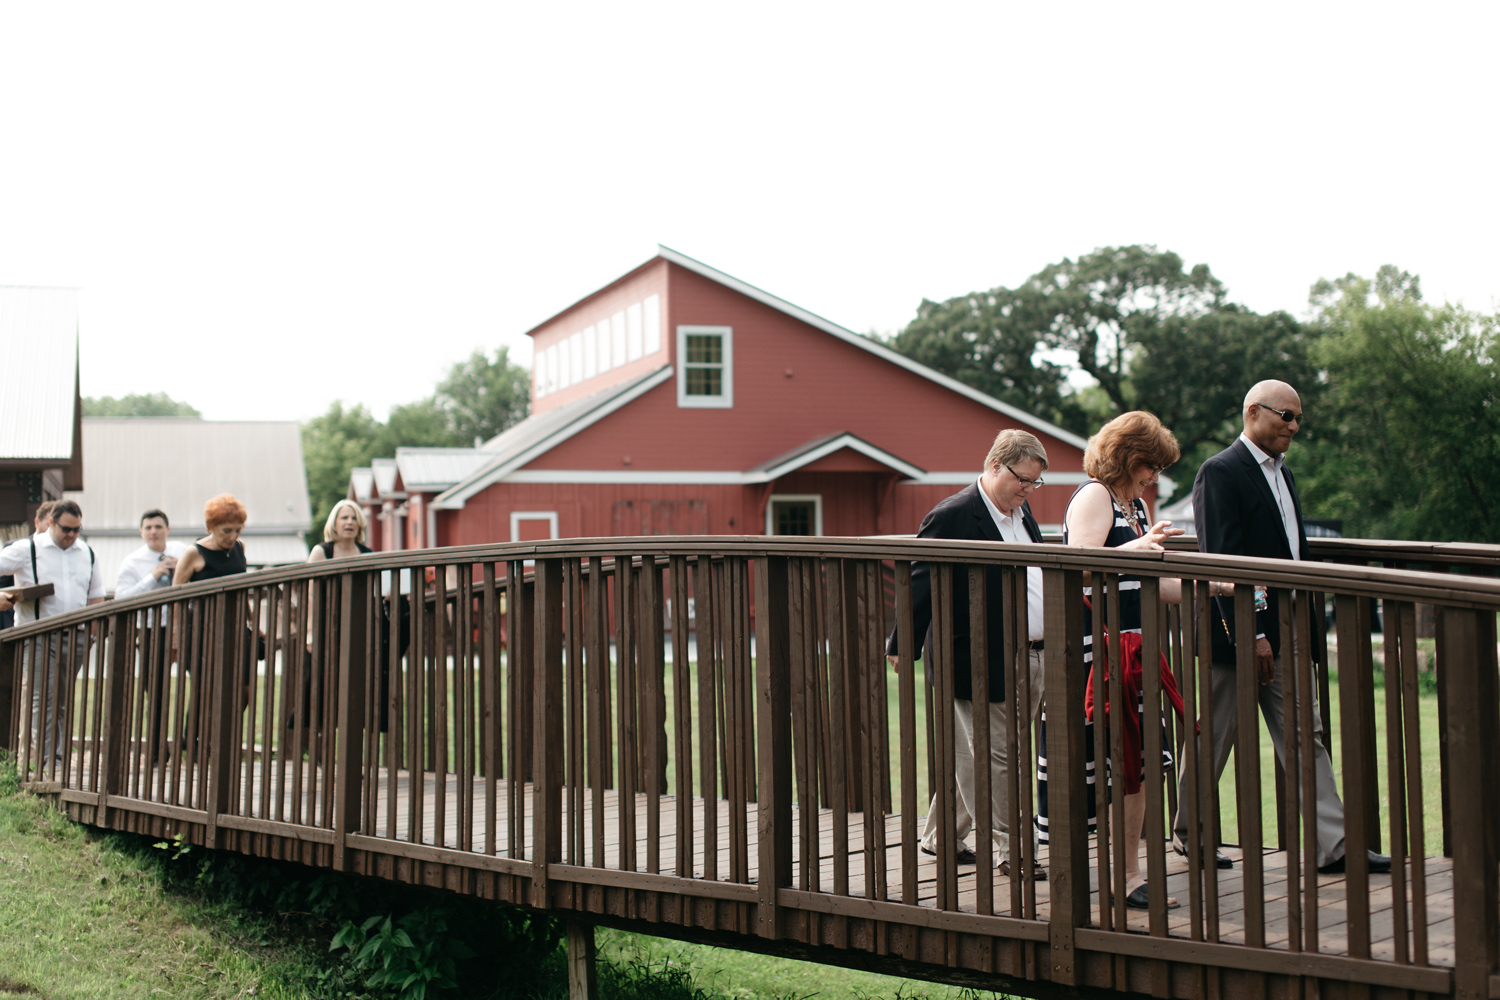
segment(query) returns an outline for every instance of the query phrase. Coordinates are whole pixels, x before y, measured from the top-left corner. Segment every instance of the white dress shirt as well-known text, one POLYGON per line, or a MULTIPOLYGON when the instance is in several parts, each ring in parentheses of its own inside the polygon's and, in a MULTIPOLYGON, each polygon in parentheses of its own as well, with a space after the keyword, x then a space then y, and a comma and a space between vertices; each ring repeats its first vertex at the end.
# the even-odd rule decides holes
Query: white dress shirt
MULTIPOLYGON (((49 531, 13 543, 0 552, 0 574, 14 574, 17 586, 31 586, 38 582, 54 584, 54 594, 40 600, 40 617, 52 617, 85 607, 91 599, 104 597, 103 573, 87 544, 79 538, 67 549, 57 548, 49 531), (34 541, 36 547, 37 579, 33 577, 31 545, 34 541)), ((16 605, 16 624, 26 624, 38 619, 37 601, 23 601, 16 605)))
MULTIPOLYGON (((981 478, 979 492, 1004 541, 1009 543, 1026 544, 1036 544, 1025 529, 1020 506, 1015 507, 1011 515, 1003 514, 985 492, 981 478)), ((1041 640, 1045 634, 1043 615, 1043 586, 1042 575, 1039 567, 1027 567, 1027 610, 1029 641, 1041 640)))
POLYGON ((1260 467, 1275 500, 1282 518, 1283 525, 1292 559, 1301 560, 1301 534, 1298 526, 1296 510, 1290 493, 1290 489, 1282 474, 1284 456, 1270 456, 1242 433, 1239 438, 1260 467))
POLYGON ((166 557, 180 558, 188 547, 185 543, 168 540, 162 553, 152 550, 149 545, 144 545, 127 556, 122 562, 117 575, 115 594, 116 599, 125 599, 168 587, 172 584, 172 574, 161 570, 158 565, 166 557))

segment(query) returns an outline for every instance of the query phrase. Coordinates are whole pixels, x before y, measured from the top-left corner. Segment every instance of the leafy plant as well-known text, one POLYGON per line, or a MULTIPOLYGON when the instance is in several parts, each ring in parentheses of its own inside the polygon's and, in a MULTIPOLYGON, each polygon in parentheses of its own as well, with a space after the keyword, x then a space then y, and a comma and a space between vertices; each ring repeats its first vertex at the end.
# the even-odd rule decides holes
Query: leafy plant
POLYGON ((169 841, 159 841, 153 844, 153 848, 167 852, 168 859, 175 862, 189 855, 193 849, 192 844, 188 841, 184 832, 179 830, 172 837, 169 841))
POLYGON ((474 956, 474 952, 455 937, 449 935, 446 918, 430 909, 421 909, 395 920, 390 915, 369 917, 360 924, 349 920, 333 938, 329 951, 347 950, 351 956, 350 961, 367 988, 379 990, 404 1000, 423 1000, 430 988, 449 989, 456 987, 457 961, 474 956))

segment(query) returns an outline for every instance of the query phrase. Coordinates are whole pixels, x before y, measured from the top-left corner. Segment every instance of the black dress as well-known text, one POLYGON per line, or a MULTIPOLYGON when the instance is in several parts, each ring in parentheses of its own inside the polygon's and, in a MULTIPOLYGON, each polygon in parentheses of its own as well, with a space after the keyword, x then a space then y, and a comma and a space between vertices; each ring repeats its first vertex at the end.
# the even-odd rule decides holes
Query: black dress
MULTIPOLYGON (((1140 577, 1122 573, 1119 578, 1120 632, 1140 632, 1142 619, 1140 577)), ((1048 842, 1047 802, 1046 714, 1044 707, 1041 723, 1041 742, 1037 760, 1038 780, 1038 805, 1036 819, 1039 841, 1048 842)), ((1088 828, 1093 829, 1096 822, 1095 765, 1095 739, 1094 722, 1085 720, 1085 737, 1086 805, 1088 828)), ((1114 522, 1105 539, 1104 547, 1119 547, 1140 537, 1125 515, 1125 511, 1111 493, 1114 522)), ((1083 620, 1084 632, 1084 662, 1089 668, 1092 664, 1093 610, 1085 604, 1083 620)), ((1086 587, 1083 592, 1091 604, 1105 612, 1109 595, 1106 588, 1096 602, 1093 587, 1086 587)), ((1132 502, 1138 523, 1144 526, 1150 522, 1143 500, 1137 499, 1132 502)), ((1166 740, 1163 744, 1163 769, 1170 772, 1174 762, 1166 740)), ((1073 496, 1095 485, 1106 488, 1095 480, 1078 486, 1073 496)), ((1066 515, 1063 529, 1064 543, 1069 542, 1066 515)))
POLYGON ((235 544, 230 550, 209 549, 201 543, 194 543, 203 560, 203 566, 194 573, 190 582, 195 582, 246 573, 248 568, 243 544, 237 540, 235 544))

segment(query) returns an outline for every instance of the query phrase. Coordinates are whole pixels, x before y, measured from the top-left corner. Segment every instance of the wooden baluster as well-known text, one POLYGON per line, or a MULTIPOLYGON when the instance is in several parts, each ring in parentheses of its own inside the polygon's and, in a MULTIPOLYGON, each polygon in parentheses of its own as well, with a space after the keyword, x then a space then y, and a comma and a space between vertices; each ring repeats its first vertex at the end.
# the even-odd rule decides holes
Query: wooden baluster
MULTIPOLYGON (((1109 809, 1099 808, 1100 817, 1108 811, 1112 832, 1110 851, 1113 876, 1111 899, 1115 929, 1127 929, 1126 826, 1124 821, 1125 775, 1124 749, 1125 711, 1136 712, 1137 706, 1124 703, 1120 595, 1120 575, 1111 573, 1103 576, 1106 589, 1104 604, 1109 634, 1104 648, 1109 680, 1107 687, 1109 757, 1102 774, 1103 786, 1098 785, 1102 772, 1096 763, 1096 792, 1108 788, 1109 809)), ((1114 965, 1116 989, 1123 988, 1127 980, 1128 968, 1123 956, 1117 956, 1114 965)), ((1098 678, 1096 673, 1096 724, 1098 717, 1098 678)), ((1102 603, 1095 596, 1094 607, 1097 616, 1102 603)), ((1099 665, 1099 648, 1096 644, 1094 664, 1099 665)))
POLYGON ((619 775, 618 816, 620 844, 620 867, 627 871, 637 870, 636 833, 636 793, 639 786, 638 740, 636 680, 637 588, 638 577, 630 556, 616 556, 615 574, 618 631, 617 635, 619 775))
MULTIPOLYGON (((694 876, 694 837, 693 752, 690 635, 688 561, 684 556, 673 556, 670 563, 672 596, 673 708, 675 763, 674 774, 676 873, 679 877, 690 878, 694 876)), ((684 915, 689 904, 682 902, 684 915)))
POLYGON ((602 869, 606 863, 605 790, 607 786, 608 762, 613 750, 605 727, 609 706, 606 693, 611 684, 609 623, 607 603, 609 583, 600 555, 589 557, 587 587, 587 630, 588 634, 587 675, 588 712, 587 725, 592 836, 592 865, 602 869))
POLYGON ((564 666, 563 637, 564 624, 562 560, 538 558, 535 562, 535 613, 533 674, 534 686, 532 832, 533 867, 531 905, 542 910, 554 906, 547 867, 562 860, 561 818, 564 751, 562 684, 564 666))
MULTIPOLYGON (((647 872, 661 872, 661 797, 666 790, 665 753, 664 670, 664 649, 661 571, 653 556, 645 555, 641 560, 638 622, 640 683, 638 688, 642 712, 641 755, 643 763, 642 786, 645 796, 647 831, 647 872)), ((647 897, 651 909, 650 918, 655 920, 658 901, 654 894, 647 897)))
POLYGON ((1386 599, 1382 603, 1387 773, 1387 789, 1390 817, 1391 889, 1392 943, 1397 964, 1410 964, 1410 955, 1407 920, 1407 851, 1406 828, 1407 803, 1402 710, 1402 659, 1410 653, 1403 648, 1400 624, 1404 603, 1386 599))
POLYGON ((472 850, 474 819, 474 784, 477 738, 473 603, 473 567, 464 562, 458 566, 458 591, 455 608, 454 659, 455 668, 454 703, 456 718, 453 725, 456 743, 455 747, 457 846, 459 850, 472 850))
POLYGON ((718 880, 718 799, 717 721, 718 714, 717 681, 719 666, 715 584, 711 557, 701 554, 696 560, 693 575, 696 620, 699 745, 700 751, 699 784, 704 807, 704 862, 702 878, 718 880))
POLYGON ((107 828, 114 822, 108 802, 110 796, 127 794, 131 730, 129 712, 131 693, 134 615, 115 614, 109 615, 108 621, 110 641, 106 653, 105 646, 100 648, 99 664, 104 667, 105 674, 102 680, 105 694, 104 727, 98 749, 102 779, 98 786, 98 825, 107 828))
MULTIPOLYGON (((1142 772, 1146 803, 1144 834, 1146 853, 1146 877, 1149 888, 1149 927, 1152 937, 1165 937, 1167 933, 1166 899, 1167 895, 1163 816, 1162 719, 1164 704, 1160 672, 1162 650, 1160 578, 1143 574, 1140 579, 1141 589, 1142 644, 1141 650, 1142 750, 1145 758, 1142 772)), ((1153 993, 1166 997, 1166 965, 1153 964, 1153 993)), ((1126 706, 1126 711, 1135 711, 1135 706, 1126 706)), ((1127 766, 1133 768, 1138 765, 1132 760, 1127 766)))
POLYGON ((774 940, 781 936, 777 890, 792 885, 791 821, 790 696, 788 569, 786 557, 756 557, 755 562, 756 653, 755 676, 758 710, 758 852, 759 858, 757 935, 774 940))
MULTIPOLYGON (((888 712, 883 653, 885 636, 885 606, 881 562, 869 560, 862 563, 865 583, 862 617, 862 644, 860 658, 868 694, 865 711, 868 736, 866 740, 870 794, 866 802, 866 829, 873 869, 873 898, 883 900, 889 899, 887 871, 886 817, 891 808, 888 732, 888 712)), ((884 939, 877 942, 877 951, 883 953, 886 947, 884 939)))
POLYGON ((1302 908, 1303 951, 1317 952, 1319 936, 1318 877, 1316 861, 1317 829, 1317 739, 1314 729, 1316 710, 1312 652, 1320 646, 1315 635, 1323 629, 1322 604, 1300 599, 1295 601, 1300 641, 1297 647, 1294 665, 1297 696, 1297 724, 1301 775, 1298 783, 1301 794, 1300 814, 1303 827, 1301 835, 1302 908))
MULTIPOLYGON (((989 706, 991 695, 988 673, 989 648, 986 565, 970 563, 967 567, 969 651, 971 690, 972 755, 974 776, 972 830, 976 859, 976 904, 978 914, 994 913, 993 869, 999 860, 1005 860, 1011 867, 1013 904, 1019 902, 1017 841, 1011 838, 1009 859, 994 859, 993 798, 1002 790, 994 788, 991 761, 992 741, 1001 735, 991 732, 989 706)), ((1014 605, 1006 601, 1002 618, 1006 639, 1014 638, 1014 605)), ((1014 699, 1014 665, 1007 661, 1003 674, 1006 691, 1014 699)))
POLYGON ((1366 825, 1368 781, 1366 772, 1374 763, 1365 756, 1366 738, 1363 702, 1372 696, 1371 685, 1372 667, 1369 655, 1367 603, 1362 598, 1341 594, 1336 598, 1338 639, 1341 737, 1345 815, 1345 885, 1350 957, 1369 958, 1371 939, 1367 850, 1369 839, 1366 825))
POLYGON ((1051 911, 1049 924, 1050 982, 1061 985, 1079 984, 1081 969, 1075 942, 1076 929, 1090 922, 1085 776, 1084 714, 1075 708, 1084 704, 1086 675, 1083 662, 1081 638, 1083 634, 1082 575, 1078 570, 1043 569, 1045 632, 1044 641, 1045 687, 1050 705, 1076 707, 1052 712, 1047 730, 1049 833, 1049 888, 1051 911))
POLYGON ((1415 626, 1415 608, 1410 602, 1401 602, 1397 625, 1401 646, 1401 680, 1404 721, 1405 758, 1410 846, 1413 941, 1413 961, 1420 966, 1429 965, 1428 919, 1427 912, 1425 835, 1418 677, 1420 666, 1415 626))
POLYGON ((333 868, 337 871, 351 871, 351 856, 345 847, 348 834, 360 832, 363 756, 366 689, 366 666, 369 661, 369 610, 374 578, 370 572, 349 572, 340 577, 340 594, 338 672, 337 694, 338 716, 334 786, 335 794, 333 868))
POLYGON ((1239 585, 1234 596, 1236 649, 1237 725, 1235 745, 1237 808, 1242 859, 1246 946, 1262 949, 1265 943, 1260 757, 1259 683, 1254 636, 1257 632, 1253 586, 1239 585))
POLYGON ((852 561, 829 560, 829 676, 831 711, 831 798, 832 874, 833 892, 841 897, 849 895, 849 816, 852 806, 848 785, 849 711, 845 708, 850 698, 848 680, 850 673, 847 637, 850 633, 845 617, 849 603, 845 597, 852 561))
MULTIPOLYGON (((1291 590, 1280 589, 1278 595, 1276 610, 1279 617, 1283 654, 1279 668, 1282 685, 1282 707, 1284 760, 1280 763, 1283 780, 1278 786, 1280 807, 1278 811, 1282 834, 1278 845, 1285 853, 1288 951, 1302 952, 1302 921, 1300 836, 1303 738, 1299 725, 1301 703, 1309 698, 1310 690, 1303 687, 1296 660, 1286 652, 1295 649, 1298 657, 1306 657, 1310 638, 1294 614, 1293 597, 1291 590)), ((1300 998, 1301 980, 1293 982, 1292 992, 1300 998)), ((1305 599, 1296 602, 1305 607, 1305 599)))
POLYGON ((953 660, 954 654, 952 611, 953 565, 949 563, 930 562, 932 622, 931 627, 931 664, 938 764, 933 807, 937 813, 935 874, 936 906, 942 910, 958 909, 956 855, 959 843, 956 837, 956 780, 953 660))
MULTIPOLYGON (((895 567, 895 602, 898 669, 898 703, 901 756, 902 872, 902 902, 912 906, 919 904, 917 818, 919 803, 916 775, 916 750, 915 653, 918 640, 913 634, 912 583, 912 566, 909 561, 897 560, 895 567)), ((834 772, 832 805, 836 832, 840 817, 844 816, 845 841, 842 846, 847 847, 847 808, 843 800, 843 774, 840 760, 835 756, 832 761, 834 772)), ((847 859, 844 863, 844 884, 841 890, 838 881, 840 843, 836 833, 834 845, 835 893, 847 896, 847 859)), ((835 690, 830 698, 836 706, 840 701, 841 692, 835 690)), ((839 737, 835 736, 835 755, 839 752, 839 737)), ((906 957, 913 958, 916 950, 911 949, 906 957)), ((831 669, 831 679, 838 675, 831 669)), ((830 610, 836 605, 831 599, 830 610)))
POLYGON ((567 726, 566 730, 568 791, 567 820, 567 862, 571 865, 585 865, 585 828, 584 824, 586 772, 584 714, 585 705, 584 614, 582 563, 576 556, 564 560, 565 639, 567 688, 565 699, 567 726))

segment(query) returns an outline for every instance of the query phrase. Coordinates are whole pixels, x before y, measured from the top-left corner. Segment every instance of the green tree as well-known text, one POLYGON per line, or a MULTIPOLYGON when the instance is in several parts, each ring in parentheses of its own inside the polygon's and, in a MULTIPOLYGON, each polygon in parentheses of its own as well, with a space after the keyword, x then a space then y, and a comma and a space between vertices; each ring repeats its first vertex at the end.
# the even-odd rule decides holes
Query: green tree
POLYGON ((1301 491, 1311 515, 1344 519, 1345 534, 1375 537, 1485 542, 1500 542, 1500 321, 1452 306, 1423 303, 1417 277, 1385 265, 1373 281, 1353 275, 1313 285, 1312 302, 1325 332, 1314 353, 1327 372, 1327 388, 1309 429, 1318 428, 1299 464, 1307 469, 1301 491))
POLYGON ((372 458, 380 456, 382 426, 361 404, 346 408, 342 401, 335 400, 327 412, 304 423, 301 432, 304 459, 313 514, 313 524, 308 536, 309 543, 322 542, 322 526, 334 504, 347 496, 351 469, 368 465, 372 458))
POLYGON ((1142 407, 1129 382, 1132 365, 1140 355, 1143 340, 1152 338, 1169 319, 1188 320, 1215 312, 1224 306, 1224 287, 1204 263, 1187 270, 1177 254, 1150 246, 1104 247, 1074 261, 1069 258, 1045 268, 1023 286, 1022 292, 1037 301, 1033 307, 1046 345, 1076 355, 1078 368, 1092 378, 1109 398, 1117 413, 1142 407))
POLYGON ((196 408, 185 402, 173 400, 164 392, 144 394, 128 394, 117 398, 109 396, 97 397, 84 397, 82 401, 82 411, 84 417, 184 417, 201 419, 202 415, 196 408))
POLYGON ((481 350, 475 350, 468 358, 453 365, 437 387, 435 395, 436 403, 448 415, 449 427, 456 443, 466 445, 495 436, 526 416, 529 409, 531 376, 526 369, 509 361, 507 347, 498 347, 492 360, 481 350))
POLYGON ((1063 416, 1067 386, 1067 368, 1039 357, 1046 321, 1038 307, 1038 296, 999 287, 988 291, 976 292, 939 302, 923 299, 915 319, 889 341, 889 346, 908 357, 1012 405, 1049 420, 1063 416))
POLYGON ((465 440, 454 431, 450 415, 438 402, 434 395, 421 400, 393 407, 386 423, 379 432, 377 457, 392 457, 398 447, 467 447, 472 445, 472 438, 465 440))

